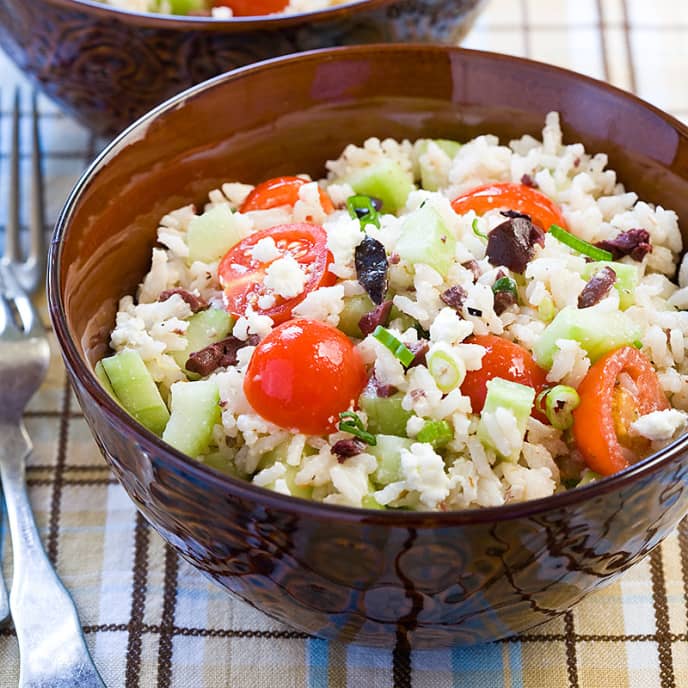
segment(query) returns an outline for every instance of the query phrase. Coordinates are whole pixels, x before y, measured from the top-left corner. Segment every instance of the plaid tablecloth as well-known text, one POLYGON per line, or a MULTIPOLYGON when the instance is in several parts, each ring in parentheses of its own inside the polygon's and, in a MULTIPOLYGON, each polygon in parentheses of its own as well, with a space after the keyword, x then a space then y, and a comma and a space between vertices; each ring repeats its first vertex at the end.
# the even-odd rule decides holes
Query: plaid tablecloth
MULTIPOLYGON (((375 651, 325 642, 290 630, 228 596, 181 561, 143 521, 102 460, 67 383, 56 346, 48 379, 27 413, 27 424, 36 448, 27 468, 31 498, 48 554, 74 596, 96 664, 109 688, 221 688, 284 688, 288 687, 415 688, 553 688, 688 687, 688 522, 646 560, 625 574, 619 582, 596 594, 567 615, 516 640, 465 649, 412 653, 375 651)), ((688 1, 678 0, 493 0, 465 44, 472 47, 529 56, 612 81, 688 121, 688 1)), ((41 100, 49 220, 53 221, 71 185, 101 144, 48 103, 41 100)), ((11 87, 23 81, 0 53, 1 117, 0 219, 5 216, 7 149, 11 87)), ((14 631, 11 626, 0 629, 0 686, 15 686, 18 680, 18 653, 14 631)), ((2 532, 5 577, 11 581, 11 551, 2 532)), ((23 86, 27 111, 29 90, 23 86)))

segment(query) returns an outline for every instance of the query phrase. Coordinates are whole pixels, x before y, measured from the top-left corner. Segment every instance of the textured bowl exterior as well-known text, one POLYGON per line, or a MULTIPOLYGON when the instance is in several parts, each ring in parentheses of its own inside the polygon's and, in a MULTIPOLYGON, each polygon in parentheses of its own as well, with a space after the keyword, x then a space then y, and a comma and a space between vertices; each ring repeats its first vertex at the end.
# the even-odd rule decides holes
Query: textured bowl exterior
POLYGON ((118 298, 134 289, 147 268, 158 219, 170 209, 202 199, 208 190, 229 179, 256 181, 279 174, 305 172, 322 176, 324 160, 336 156, 345 144, 373 135, 398 137, 440 136, 463 139, 481 133, 496 133, 504 141, 526 132, 536 135, 549 109, 561 111, 565 139, 584 142, 591 150, 607 152, 622 181, 646 199, 677 210, 684 227, 688 227, 688 130, 678 122, 627 94, 573 73, 511 57, 429 46, 375 46, 326 51, 279 60, 220 77, 166 104, 115 141, 80 181, 62 213, 51 248, 49 286, 51 314, 69 372, 90 427, 111 468, 144 516, 183 557, 225 588, 266 613, 298 629, 324 637, 382 647, 434 648, 488 641, 518 633, 563 613, 593 590, 607 584, 658 545, 688 511, 688 439, 681 439, 668 449, 611 478, 543 500, 491 509, 441 513, 379 512, 321 505, 280 495, 222 475, 179 454, 130 420, 97 384, 90 366, 105 353, 118 298))
POLYGON ((184 89, 223 72, 264 59, 301 51, 333 46, 391 41, 430 41, 456 43, 472 25, 485 0, 360 0, 352 5, 286 19, 221 21, 202 19, 184 20, 124 13, 91 3, 72 0, 1 0, 0 5, 0 45, 23 71, 48 95, 99 134, 114 134, 159 103, 184 89))

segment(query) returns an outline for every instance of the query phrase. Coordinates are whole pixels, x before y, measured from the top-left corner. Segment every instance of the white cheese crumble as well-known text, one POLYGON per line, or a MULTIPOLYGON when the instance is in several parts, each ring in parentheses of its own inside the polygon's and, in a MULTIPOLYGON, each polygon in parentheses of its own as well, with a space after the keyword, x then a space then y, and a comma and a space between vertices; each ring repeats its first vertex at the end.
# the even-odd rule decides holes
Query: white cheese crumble
POLYGON ((273 262, 267 269, 265 274, 264 285, 267 289, 271 289, 274 293, 286 299, 295 297, 302 293, 308 278, 296 260, 291 255, 287 254, 281 258, 273 262))
POLYGON ((340 315, 344 308, 344 288, 342 283, 331 287, 322 287, 308 294, 303 301, 293 309, 293 315, 297 317, 302 317, 326 323, 334 327, 338 324, 340 315))
POLYGON ((401 449, 401 466, 407 489, 416 490, 419 494, 421 503, 426 507, 432 509, 437 508, 438 504, 449 495, 450 481, 446 474, 443 459, 426 443, 414 443, 409 450, 401 449))
POLYGON ((282 257, 282 252, 278 249, 274 240, 272 237, 264 237, 257 242, 250 251, 253 258, 257 261, 267 263, 282 257))
POLYGON ((666 409, 668 410, 655 411, 642 416, 631 424, 631 431, 648 439, 654 441, 671 439, 677 431, 684 429, 688 423, 688 414, 682 411, 675 409, 666 409))

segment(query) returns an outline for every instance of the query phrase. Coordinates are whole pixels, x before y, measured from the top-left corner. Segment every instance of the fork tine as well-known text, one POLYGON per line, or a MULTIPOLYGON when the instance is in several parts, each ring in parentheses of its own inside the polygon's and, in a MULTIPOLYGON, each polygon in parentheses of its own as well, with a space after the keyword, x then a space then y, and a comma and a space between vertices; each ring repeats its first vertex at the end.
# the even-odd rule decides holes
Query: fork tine
POLYGON ((20 191, 19 168, 20 120, 20 92, 18 86, 15 90, 12 117, 12 126, 10 146, 11 151, 10 158, 10 165, 8 215, 5 236, 5 248, 4 257, 6 261, 18 262, 20 258, 19 241, 19 201, 20 191))
POLYGON ((8 283, 6 279, 8 269, 4 266, 0 266, 0 336, 14 338, 22 334, 22 331, 17 324, 14 311, 12 307, 13 300, 9 294, 8 283))
POLYGON ((32 273, 31 283, 25 286, 29 291, 33 291, 42 280, 45 250, 44 184, 41 163, 42 152, 41 147, 37 94, 35 90, 32 95, 32 155, 31 194, 30 243, 28 259, 32 273))

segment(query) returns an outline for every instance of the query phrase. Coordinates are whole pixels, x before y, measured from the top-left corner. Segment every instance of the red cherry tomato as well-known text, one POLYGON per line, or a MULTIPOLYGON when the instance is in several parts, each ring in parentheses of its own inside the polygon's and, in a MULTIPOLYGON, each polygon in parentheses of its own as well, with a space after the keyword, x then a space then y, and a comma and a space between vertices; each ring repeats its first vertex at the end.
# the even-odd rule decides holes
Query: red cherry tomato
POLYGON ((581 402, 573 413, 574 422, 573 433, 576 444, 589 468, 602 475, 610 475, 628 467, 630 457, 639 456, 648 451, 650 445, 641 438, 634 438, 630 433, 630 424, 640 416, 655 411, 669 408, 669 403, 650 360, 634 347, 626 346, 607 354, 594 363, 577 389, 581 402), (619 384, 620 373, 627 373, 635 384, 633 393, 619 384))
POLYGON ((357 400, 367 381, 366 371, 360 356, 348 338, 335 328, 317 321, 296 319, 280 325, 264 338, 256 348, 249 364, 244 382, 244 392, 253 409, 265 419, 281 427, 315 435, 333 432, 339 420, 339 413, 346 410, 357 400))
POLYGON ((493 183, 477 187, 457 197, 452 203, 452 207, 457 214, 464 214, 471 210, 480 215, 494 209, 509 209, 528 214, 534 223, 541 227, 544 231, 548 231, 552 224, 558 225, 565 229, 569 228, 559 207, 544 194, 537 190, 523 184, 511 183, 493 183))
POLYGON ((289 0, 214 0, 212 7, 229 7, 232 11, 234 16, 257 16, 280 12, 285 9, 289 0))
MULTIPOLYGON (((298 177, 285 176, 268 180, 256 186, 249 194, 240 208, 241 212, 260 210, 265 210, 285 205, 294 206, 299 199, 299 190, 307 181, 298 177)), ((320 189, 319 194, 321 207, 326 214, 331 214, 335 209, 329 196, 324 190, 320 189)))
MULTIPOLYGON (((482 367, 478 370, 468 371, 464 381, 461 386, 461 392, 470 398, 473 413, 479 413, 483 408, 487 391, 487 382, 496 377, 515 382, 534 388, 537 394, 547 386, 546 371, 539 367, 527 350, 515 343, 495 335, 477 335, 467 338, 464 343, 480 345, 487 350, 482 360, 482 367)), ((544 422, 548 422, 545 415, 534 409, 532 415, 544 422)))
POLYGON ((250 305, 256 313, 271 317, 275 323, 281 323, 289 318, 294 307, 303 300, 310 291, 333 284, 337 278, 327 270, 333 259, 327 248, 327 235, 323 228, 306 222, 279 226, 256 232, 238 243, 223 257, 218 267, 219 280, 222 286, 227 310, 235 316, 242 316, 250 305), (262 309, 258 304, 258 297, 272 293, 263 283, 267 269, 274 261, 262 262, 253 257, 252 251, 259 240, 271 237, 282 255, 290 254, 297 262, 308 277, 303 291, 292 299, 273 294, 275 301, 274 305, 262 309))

